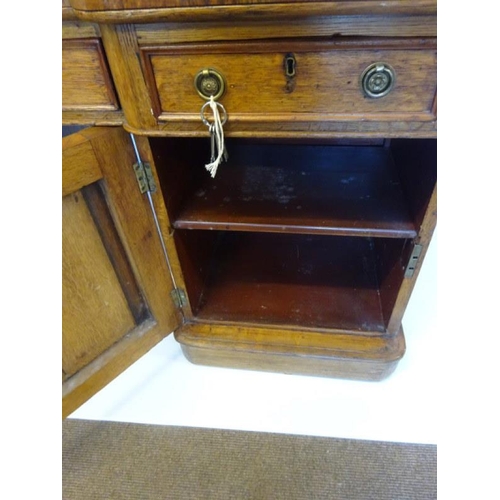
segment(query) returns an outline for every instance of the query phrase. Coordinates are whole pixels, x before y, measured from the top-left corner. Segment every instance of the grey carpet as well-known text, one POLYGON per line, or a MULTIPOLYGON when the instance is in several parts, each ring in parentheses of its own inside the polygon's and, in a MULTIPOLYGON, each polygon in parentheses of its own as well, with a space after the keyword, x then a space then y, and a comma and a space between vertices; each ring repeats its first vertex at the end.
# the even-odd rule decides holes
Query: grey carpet
POLYGON ((247 500, 305 500, 324 499, 355 500, 428 500, 436 499, 436 446, 296 436, 263 433, 147 425, 69 419, 63 422, 62 490, 64 500, 104 499, 137 500, 162 499, 185 500, 247 500))

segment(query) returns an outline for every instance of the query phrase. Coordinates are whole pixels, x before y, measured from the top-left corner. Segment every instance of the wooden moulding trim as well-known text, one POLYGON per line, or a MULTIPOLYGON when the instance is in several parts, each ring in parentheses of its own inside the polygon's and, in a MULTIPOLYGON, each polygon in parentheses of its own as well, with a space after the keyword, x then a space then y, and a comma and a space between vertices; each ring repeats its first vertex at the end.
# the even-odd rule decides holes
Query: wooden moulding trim
POLYGON ((80 106, 63 107, 63 111, 81 110, 98 111, 108 111, 119 110, 120 107, 111 76, 111 73, 107 62, 106 55, 100 38, 76 38, 63 40, 63 48, 68 49, 76 49, 87 48, 96 50, 98 57, 100 67, 110 104, 109 105, 89 106, 84 105, 80 106))
POLYGON ((403 40, 399 39, 380 37, 371 37, 367 39, 360 37, 345 37, 341 39, 326 40, 313 38, 305 39, 276 39, 252 41, 219 42, 179 44, 166 45, 142 46, 141 50, 149 56, 156 55, 166 55, 205 54, 209 53, 214 54, 223 53, 236 54, 241 53, 248 54, 252 53, 311 52, 319 52, 333 50, 387 49, 402 50, 429 50, 436 49, 437 45, 436 39, 432 37, 412 38, 403 40))
POLYGON ((100 126, 121 126, 124 122, 123 112, 121 110, 113 111, 102 110, 104 111, 92 110, 93 111, 83 110, 79 111, 75 109, 71 110, 63 110, 62 115, 62 125, 77 125, 100 126))
POLYGON ((219 326, 212 324, 195 325, 186 323, 175 335, 176 340, 184 345, 202 348, 216 348, 249 352, 270 352, 321 357, 363 358, 369 360, 382 359, 386 361, 392 361, 399 360, 404 354, 406 348, 402 328, 394 336, 366 336, 359 332, 354 335, 343 332, 337 333, 331 332, 327 334, 288 330, 271 330, 264 328, 241 327, 237 325, 219 326))
MULTIPOLYGON (((327 113, 323 114, 313 113, 298 113, 269 114, 259 113, 245 114, 231 113, 230 117, 232 124, 254 122, 254 123, 295 122, 302 122, 353 121, 357 122, 376 121, 374 122, 388 121, 392 122, 397 121, 434 121, 435 117, 432 112, 412 113, 396 113, 392 112, 378 113, 361 113, 357 114, 351 113, 327 113)), ((185 114, 181 113, 177 114, 163 112, 157 116, 159 121, 170 122, 199 122, 200 118, 199 114, 185 114)))
POLYGON ((376 382, 384 379, 393 373, 400 359, 394 360, 361 359, 354 357, 345 357, 333 356, 321 357, 308 355, 302 356, 294 353, 238 351, 227 349, 200 348, 191 346, 181 345, 185 357, 194 364, 203 365, 280 373, 298 374, 312 376, 376 382))
MULTIPOLYGON (((111 23, 140 23, 160 21, 172 21, 176 22, 191 21, 225 20, 232 21, 243 19, 253 19, 257 20, 294 18, 305 16, 352 15, 375 14, 387 15, 396 14, 424 15, 437 13, 437 0, 416 0, 412 1, 392 0, 385 1, 375 0, 356 0, 290 3, 248 4, 240 5, 197 7, 144 8, 106 9, 104 2, 99 5, 94 2, 90 5, 86 0, 71 0, 75 15, 82 20, 111 23)), ((157 5, 163 5, 159 1, 157 5)))
POLYGON ((226 230, 237 231, 246 231, 278 233, 311 234, 346 236, 380 237, 385 238, 415 238, 417 235, 416 230, 406 229, 387 229, 379 228, 375 229, 334 227, 334 229, 318 226, 289 224, 285 226, 282 224, 269 224, 258 222, 247 222, 243 223, 220 221, 206 221, 178 220, 173 223, 176 229, 226 230))
POLYGON ((63 6, 62 9, 62 21, 74 21, 79 19, 79 18, 76 11, 71 7, 67 6, 63 6))
POLYGON ((62 26, 62 40, 74 39, 93 38, 100 37, 100 30, 98 25, 91 23, 82 23, 78 21, 63 21, 62 26))
POLYGON ((139 50, 139 55, 144 74, 144 80, 151 102, 152 110, 155 118, 158 120, 160 115, 162 115, 162 109, 154 72, 151 60, 153 53, 142 49, 139 50))
MULTIPOLYGON (((361 139, 372 138, 422 138, 435 139, 437 135, 436 122, 406 122, 404 127, 400 127, 401 123, 397 123, 398 127, 393 129, 391 127, 395 122, 349 122, 357 127, 345 129, 346 122, 329 122, 333 127, 326 129, 312 129, 310 123, 297 123, 302 129, 287 129, 287 123, 273 122, 270 127, 249 128, 247 123, 245 130, 225 130, 225 135, 229 137, 250 138, 272 138, 276 139, 291 138, 322 139, 339 138, 361 139)), ((164 137, 208 137, 206 125, 201 124, 188 130, 185 126, 178 128, 175 123, 159 124, 159 128, 151 129, 142 129, 131 126, 125 122, 122 127, 128 132, 139 136, 164 137)))
MULTIPOLYGON (((262 331, 264 328, 268 335, 275 335, 269 332, 281 332, 285 331, 289 334, 300 335, 307 334, 305 335, 317 334, 321 336, 328 335, 334 335, 347 336, 350 338, 354 336, 367 338, 368 337, 375 337, 382 338, 395 336, 393 334, 383 333, 375 331, 363 330, 364 331, 349 329, 329 328, 314 326, 314 327, 277 324, 261 324, 239 321, 237 328, 247 331, 262 331)), ((193 332, 219 331, 223 331, 234 328, 226 321, 200 319, 193 315, 187 323, 186 327, 191 327, 193 332)))
MULTIPOLYGON (((332 16, 313 18, 286 20, 286 33, 283 32, 283 20, 273 20, 257 22, 243 20, 228 22, 217 21, 176 23, 161 22, 135 25, 139 45, 150 46, 161 44, 208 42, 234 40, 255 40, 276 39, 314 36, 318 40, 322 37, 331 39, 349 36, 378 37, 396 37, 402 40, 406 38, 437 37, 437 24, 435 16, 423 16, 393 15, 389 16, 365 15, 363 16, 332 16)), ((90 27, 96 24, 84 23, 90 27)))
POLYGON ((62 109, 63 112, 68 111, 72 111, 79 112, 77 111, 85 112, 83 111, 95 112, 100 113, 98 112, 103 112, 116 111, 117 109, 115 105, 72 105, 70 106, 63 106, 62 109))

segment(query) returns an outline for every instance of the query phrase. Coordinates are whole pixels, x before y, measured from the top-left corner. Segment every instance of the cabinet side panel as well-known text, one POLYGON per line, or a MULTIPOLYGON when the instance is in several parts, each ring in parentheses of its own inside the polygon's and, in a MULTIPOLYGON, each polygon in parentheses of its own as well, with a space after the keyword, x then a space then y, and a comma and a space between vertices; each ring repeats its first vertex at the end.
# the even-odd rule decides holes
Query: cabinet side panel
POLYGON ((395 164, 398 171, 403 188, 406 194, 416 227, 421 227, 433 193, 437 180, 437 141, 431 139, 425 140, 397 139, 391 141, 390 147, 395 164))
POLYGON ((194 316, 198 313, 213 265, 213 258, 219 236, 218 232, 214 231, 180 231, 176 230, 174 233, 174 240, 190 302, 194 316))
POLYGON ((165 204, 171 223, 175 222, 186 201, 194 196, 195 192, 203 184, 203 179, 210 176, 204 166, 209 160, 210 153, 208 131, 205 140, 196 141, 192 139, 180 138, 175 139, 169 138, 151 138, 149 141, 160 183, 165 204))
POLYGON ((409 240, 394 240, 373 238, 376 257, 377 272, 382 313, 386 328, 392 315, 404 275, 405 263, 408 259, 412 246, 409 240))

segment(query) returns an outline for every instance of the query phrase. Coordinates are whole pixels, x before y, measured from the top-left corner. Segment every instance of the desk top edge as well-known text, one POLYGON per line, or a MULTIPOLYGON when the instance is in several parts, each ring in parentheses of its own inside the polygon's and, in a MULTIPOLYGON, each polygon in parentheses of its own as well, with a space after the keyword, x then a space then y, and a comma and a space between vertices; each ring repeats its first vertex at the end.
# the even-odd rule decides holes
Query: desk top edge
POLYGON ((337 15, 407 15, 411 16, 428 15, 437 15, 437 0, 285 0, 178 0, 62 0, 63 16, 74 16, 82 20, 98 22, 151 22, 155 20, 188 21, 223 19, 245 18, 254 19, 303 17, 337 15))

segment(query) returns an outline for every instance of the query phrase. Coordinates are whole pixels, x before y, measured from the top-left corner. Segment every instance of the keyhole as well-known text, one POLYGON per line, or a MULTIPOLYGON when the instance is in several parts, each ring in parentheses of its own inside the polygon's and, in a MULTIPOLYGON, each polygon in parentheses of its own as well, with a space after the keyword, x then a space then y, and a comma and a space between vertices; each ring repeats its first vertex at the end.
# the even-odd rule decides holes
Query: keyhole
POLYGON ((291 54, 287 54, 285 57, 285 73, 287 78, 291 78, 295 76, 296 72, 296 62, 295 57, 291 54))

